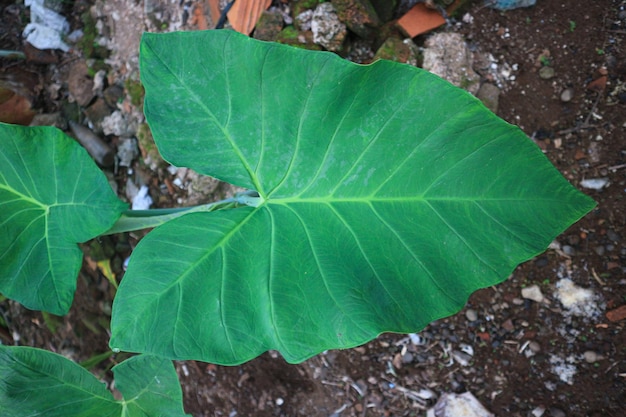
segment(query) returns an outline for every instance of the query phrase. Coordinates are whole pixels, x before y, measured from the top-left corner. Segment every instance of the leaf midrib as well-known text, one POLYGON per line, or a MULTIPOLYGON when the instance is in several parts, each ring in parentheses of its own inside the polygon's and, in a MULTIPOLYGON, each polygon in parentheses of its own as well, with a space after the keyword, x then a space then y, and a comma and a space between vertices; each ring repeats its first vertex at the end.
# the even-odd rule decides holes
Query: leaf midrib
POLYGON ((485 196, 475 197, 445 197, 447 196, 439 197, 411 196, 405 197, 373 197, 369 196, 359 197, 338 197, 328 196, 325 197, 291 198, 293 197, 275 198, 268 199, 261 205, 280 205, 303 204, 321 204, 325 205, 339 203, 359 203, 363 204, 380 203, 426 203, 439 201, 444 202, 484 202, 488 201, 501 202, 526 202, 539 201, 546 202, 561 203, 563 200, 548 198, 528 198, 523 196, 517 197, 489 197, 485 196))

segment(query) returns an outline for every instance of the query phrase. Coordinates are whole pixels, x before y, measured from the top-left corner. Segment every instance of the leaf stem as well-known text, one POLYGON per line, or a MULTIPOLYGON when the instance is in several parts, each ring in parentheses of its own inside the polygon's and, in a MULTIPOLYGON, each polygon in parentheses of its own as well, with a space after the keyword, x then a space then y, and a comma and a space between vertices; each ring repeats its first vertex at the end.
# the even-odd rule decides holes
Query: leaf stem
POLYGON ((217 210, 234 208, 244 206, 258 207, 264 200, 254 192, 245 192, 235 195, 234 197, 207 204, 188 207, 171 208, 144 210, 126 210, 111 228, 102 235, 107 235, 140 230, 148 228, 153 228, 183 215, 198 212, 209 212, 217 210))
POLYGON ((0 57, 3 58, 21 59, 25 59, 26 57, 24 53, 19 51, 9 50, 0 50, 0 57))

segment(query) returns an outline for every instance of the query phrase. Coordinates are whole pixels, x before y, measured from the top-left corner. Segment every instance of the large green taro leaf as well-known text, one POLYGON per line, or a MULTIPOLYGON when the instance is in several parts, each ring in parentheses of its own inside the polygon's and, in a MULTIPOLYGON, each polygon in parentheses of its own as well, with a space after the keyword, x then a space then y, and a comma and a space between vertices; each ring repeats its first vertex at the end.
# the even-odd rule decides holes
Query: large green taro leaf
POLYGON ((144 35, 141 48, 141 69, 146 92, 145 111, 161 153, 176 166, 185 166, 259 192, 259 204, 229 211, 189 214, 155 229, 137 247, 113 305, 112 348, 228 364, 241 363, 269 349, 279 350, 289 362, 301 361, 325 349, 350 347, 366 342, 383 331, 410 332, 461 309, 471 292, 503 281, 518 264, 542 252, 557 235, 595 206, 593 201, 573 188, 519 129, 497 118, 467 93, 420 69, 383 60, 367 66, 355 65, 329 53, 317 53, 254 40, 226 31, 144 35))
POLYGON ((104 175, 81 146, 56 128, 48 127, 25 127, 0 123, 0 292, 32 309, 42 310, 61 315, 66 313, 70 308, 76 286, 76 279, 81 265, 82 253, 76 243, 86 241, 108 230, 126 207, 114 194, 104 175))
POLYGON ((0 345, 0 408, 4 417, 44 416, 49 417, 168 417, 185 416, 182 405, 182 393, 175 370, 171 361, 148 355, 141 355, 130 358, 113 368, 116 388, 123 394, 123 400, 115 400, 112 394, 103 383, 82 367, 60 355, 43 350, 25 347, 8 347, 0 345))

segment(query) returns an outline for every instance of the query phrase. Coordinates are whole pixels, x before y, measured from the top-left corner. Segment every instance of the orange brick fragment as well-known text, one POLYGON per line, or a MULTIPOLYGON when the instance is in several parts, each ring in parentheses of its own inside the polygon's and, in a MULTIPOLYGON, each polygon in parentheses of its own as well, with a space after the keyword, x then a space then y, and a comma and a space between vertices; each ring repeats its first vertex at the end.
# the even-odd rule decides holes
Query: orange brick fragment
MULTIPOLYGON (((419 3, 414 6, 397 21, 397 25, 411 38, 434 29, 444 24, 445 20, 439 11, 429 8, 423 3, 419 3)), ((448 14, 452 13, 461 3, 461 0, 457 0, 445 10, 448 14)))
POLYGON ((607 312, 606 316, 609 321, 614 322, 626 319, 626 305, 622 306, 607 312))
POLYGON ((232 27, 237 31, 244 34, 249 35, 256 25, 263 11, 267 9, 271 4, 271 0, 237 0, 227 14, 228 20, 232 27))
POLYGON ((606 87, 607 82, 608 78, 606 75, 604 75, 592 81, 587 85, 587 89, 594 91, 599 92, 603 91, 606 87))

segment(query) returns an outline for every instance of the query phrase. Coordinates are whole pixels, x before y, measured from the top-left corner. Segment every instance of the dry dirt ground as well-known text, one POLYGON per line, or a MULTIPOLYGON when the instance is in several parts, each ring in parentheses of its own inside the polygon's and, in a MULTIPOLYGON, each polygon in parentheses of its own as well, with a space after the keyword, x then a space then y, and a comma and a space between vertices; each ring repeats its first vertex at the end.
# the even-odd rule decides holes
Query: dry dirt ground
MULTIPOLYGON (((599 207, 556 239, 550 250, 518 267, 510 279, 498 286, 476 292, 459 314, 433 323, 415 336, 384 334, 364 346, 344 351, 329 351, 298 365, 289 365, 271 352, 238 367, 224 367, 198 362, 177 362, 187 413, 198 416, 422 416, 443 394, 469 391, 496 416, 626 416, 626 320, 611 315, 626 302, 626 83, 626 3, 622 0, 537 0, 537 6, 502 13, 476 4, 468 8, 466 22, 437 30, 461 32, 472 50, 492 54, 494 68, 511 70, 501 86, 497 115, 518 126, 541 147, 558 169, 574 184, 596 200, 599 207), (608 179, 601 189, 584 188, 581 180, 608 179), (550 67, 554 75, 547 79, 544 67, 550 67), (566 298, 573 290, 578 299, 566 298)), ((0 308, 9 325, 0 331, 3 343, 36 346, 61 353, 80 362, 107 351, 109 316, 113 290, 101 274, 86 262, 78 282, 78 289, 72 311, 62 319, 28 311, 9 301, 0 302, 0 308)), ((136 75, 136 46, 144 28, 156 30, 154 21, 146 23, 143 1, 108 0, 97 5, 113 18, 127 43, 112 40, 108 83, 131 88, 124 81, 136 75), (140 16, 133 26, 119 23, 131 15, 140 16)), ((52 98, 49 88, 42 88, 34 106, 40 113, 57 111, 68 90, 62 67, 78 56, 57 52, 58 63, 32 65, 46 83, 51 79, 61 87, 52 98)), ((145 169, 153 197, 164 206, 185 195, 172 187, 170 173, 145 169)), ((130 234, 84 245, 88 254, 102 247, 114 247, 113 264, 116 269, 140 236, 130 234)), ((182 24, 183 5, 173 1, 159 16, 160 30, 193 28, 182 24)), ((24 24, 13 16, 25 13, 21 2, 1 3, 3 24, 24 24)), ((91 4, 77 2, 65 10, 74 29, 84 24, 79 17, 91 4)), ((110 380, 109 368, 125 358, 120 354, 101 361, 92 371, 106 380, 110 380)), ((0 40, 5 43, 22 29, 4 26, 0 40)), ((2 69, 21 65, 2 61, 2 69)), ((429 35, 413 39, 420 46, 429 35)), ((137 106, 129 105, 123 108, 132 113, 137 106)), ((119 184, 126 180, 118 173, 119 184)), ((109 137, 114 147, 117 139, 109 137)))

